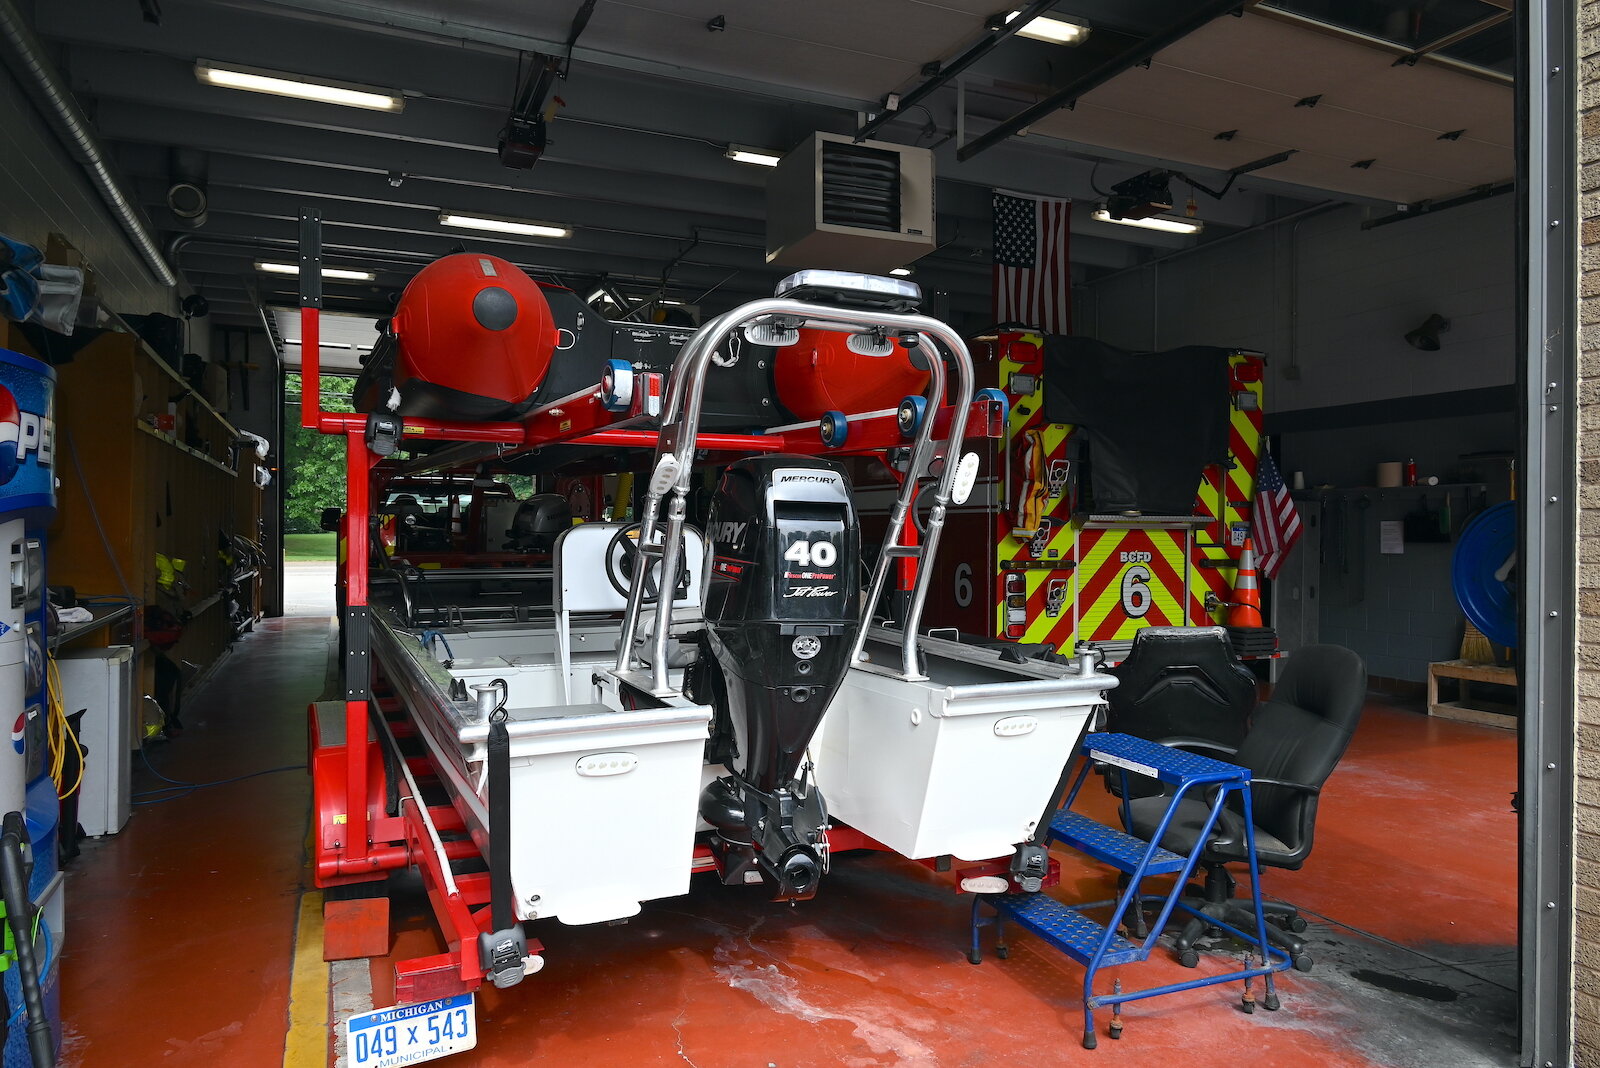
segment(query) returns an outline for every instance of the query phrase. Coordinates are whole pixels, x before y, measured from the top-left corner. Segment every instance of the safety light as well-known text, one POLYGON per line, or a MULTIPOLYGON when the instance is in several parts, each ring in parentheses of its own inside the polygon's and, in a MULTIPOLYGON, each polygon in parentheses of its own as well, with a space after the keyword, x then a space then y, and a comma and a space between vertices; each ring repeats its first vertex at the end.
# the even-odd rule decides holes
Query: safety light
POLYGON ((468 215, 444 210, 439 216, 439 222, 443 225, 474 230, 498 232, 527 236, 554 238, 566 238, 571 236, 571 228, 544 223, 493 216, 468 215))
POLYGON ((404 109, 404 98, 399 93, 374 87, 307 78, 297 75, 254 68, 213 63, 207 60, 198 60, 194 68, 197 79, 205 83, 221 87, 288 97, 377 111, 398 112, 404 109))
POLYGON ((913 273, 911 269, 906 267, 897 267, 889 271, 890 275, 898 277, 908 277, 913 273))

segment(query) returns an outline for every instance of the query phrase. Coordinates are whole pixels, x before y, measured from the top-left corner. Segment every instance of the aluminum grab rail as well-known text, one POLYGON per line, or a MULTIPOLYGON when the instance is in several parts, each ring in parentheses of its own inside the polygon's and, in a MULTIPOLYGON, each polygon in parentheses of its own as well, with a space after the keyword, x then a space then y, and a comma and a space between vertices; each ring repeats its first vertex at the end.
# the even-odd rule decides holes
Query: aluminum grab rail
MULTIPOLYGON (((935 340, 946 348, 956 371, 953 413, 945 443, 945 459, 919 553, 920 564, 906 619, 902 650, 902 677, 921 681, 918 631, 936 552, 959 465, 949 446, 963 439, 975 381, 970 354, 962 338, 946 324, 925 315, 833 307, 784 298, 767 298, 744 304, 705 323, 687 342, 673 365, 665 398, 654 472, 668 455, 678 464, 672 483, 659 491, 653 480, 643 504, 638 553, 661 557, 661 575, 675 575, 682 550, 682 535, 705 384, 713 356, 736 330, 757 322, 780 322, 787 327, 816 327, 860 332, 881 331, 899 338, 914 337, 933 350, 935 340), (664 532, 660 530, 659 507, 668 490, 671 494, 664 532)), ((918 475, 933 460, 935 416, 948 396, 944 357, 935 349, 929 353, 930 381, 925 395, 928 405, 911 452, 911 461, 886 530, 884 548, 874 568, 861 624, 849 655, 852 665, 860 659, 870 621, 884 590, 900 536, 918 491, 918 475)), ((667 649, 673 597, 663 588, 652 638, 652 693, 659 696, 675 693, 668 682, 667 649)), ((644 593, 644 582, 632 583, 614 671, 631 671, 644 593)))

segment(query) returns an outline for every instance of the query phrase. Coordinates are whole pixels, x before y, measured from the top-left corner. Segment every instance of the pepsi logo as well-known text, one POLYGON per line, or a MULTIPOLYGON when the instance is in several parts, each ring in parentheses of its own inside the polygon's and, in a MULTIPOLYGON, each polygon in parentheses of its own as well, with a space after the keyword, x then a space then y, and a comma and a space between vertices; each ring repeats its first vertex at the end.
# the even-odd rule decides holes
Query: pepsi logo
POLYGON ((53 432, 53 421, 36 413, 22 411, 10 390, 0 385, 0 485, 7 484, 15 477, 31 452, 40 466, 50 466, 53 432))
POLYGON ((11 740, 14 750, 19 754, 23 754, 25 750, 25 734, 27 715, 25 711, 18 716, 11 734, 11 740))

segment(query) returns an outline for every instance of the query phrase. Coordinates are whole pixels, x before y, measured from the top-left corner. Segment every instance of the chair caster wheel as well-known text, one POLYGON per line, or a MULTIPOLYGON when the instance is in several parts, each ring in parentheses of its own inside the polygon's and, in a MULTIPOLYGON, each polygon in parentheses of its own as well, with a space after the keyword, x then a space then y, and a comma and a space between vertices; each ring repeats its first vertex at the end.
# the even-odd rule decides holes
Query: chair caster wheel
POLYGON ((1123 1025, 1119 1022, 1114 1022, 1110 1025, 1109 1032, 1109 1037, 1114 1040, 1121 1040, 1123 1032, 1123 1025))
POLYGON ((1256 1006, 1256 1001, 1252 998, 1246 997, 1241 999, 1241 1010, 1246 1014, 1254 1014, 1256 1006))
POLYGON ((1267 1010, 1275 1012, 1279 1010, 1281 1004, 1278 997, 1275 993, 1266 995, 1262 1003, 1267 1010))
POLYGON ((1281 929, 1291 933, 1303 933, 1307 928, 1307 921, 1302 917, 1295 915, 1291 916, 1275 917, 1274 921, 1281 929))
POLYGON ((1182 950, 1178 956, 1178 961, 1181 966, 1188 968, 1195 968, 1198 966, 1199 956, 1198 951, 1191 948, 1182 950))
POLYGON ((1005 946, 1000 946, 995 949, 995 954, 997 958, 1003 960, 1008 959, 1009 953, 1009 947, 1005 946))
POLYGON ((1295 970, 1305 973, 1312 970, 1314 963, 1313 958, 1307 953, 1303 953, 1294 957, 1292 963, 1295 970))
POLYGON ((1097 1038, 1093 1030, 1086 1030, 1083 1037, 1082 1044, 1082 1048, 1089 1050, 1094 1050, 1097 1046, 1097 1038))

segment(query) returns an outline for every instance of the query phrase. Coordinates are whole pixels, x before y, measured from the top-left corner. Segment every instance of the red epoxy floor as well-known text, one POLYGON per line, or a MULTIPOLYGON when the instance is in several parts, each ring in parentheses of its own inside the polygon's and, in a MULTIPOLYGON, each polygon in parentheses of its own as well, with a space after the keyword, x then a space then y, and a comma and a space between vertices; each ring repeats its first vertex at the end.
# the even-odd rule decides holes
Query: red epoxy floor
MULTIPOLYGON (((1283 1011, 1243 1015, 1234 984, 1131 1004, 1123 1041, 1102 1040, 1095 1053, 1079 1049, 1082 969, 1023 934, 1013 933, 1011 959, 970 966, 964 956, 967 904, 941 878, 895 856, 839 856, 818 900, 789 908, 698 876, 688 897, 655 903, 628 924, 582 928, 537 924, 548 966, 515 989, 480 994, 480 1049, 443 1063, 482 1065, 691 1066, 698 1068, 845 1068, 1060 1064, 1343 1066, 1483 1063, 1429 1038, 1428 1057, 1392 1052, 1428 1006, 1385 995, 1375 1002, 1341 979, 1337 964, 1282 979, 1283 1011)), ((290 772, 206 790, 179 801, 140 810, 124 834, 87 849, 68 885, 69 928, 64 987, 71 1065, 280 1065, 295 907, 306 882, 307 779, 290 772)), ((1323 798, 1316 849, 1306 870, 1265 876, 1268 893, 1442 960, 1477 960, 1515 947, 1515 819, 1507 805, 1515 774, 1515 735, 1374 705, 1323 798)), ((173 778, 212 779, 303 759, 304 707, 321 690, 328 630, 323 620, 273 622, 247 641, 186 712, 189 732, 151 757, 173 778)), ((396 958, 437 951, 428 922, 402 888, 395 899, 396 958)), ((1140 987, 1192 977, 1159 951, 1151 962, 1104 972, 1140 987)), ((1107 878, 1064 857, 1063 900, 1106 896, 1107 878)), ((375 1000, 385 1004, 390 961, 373 961, 375 1000)))

